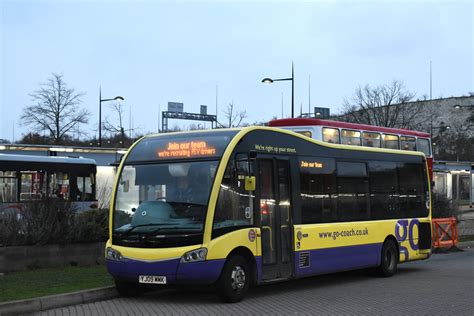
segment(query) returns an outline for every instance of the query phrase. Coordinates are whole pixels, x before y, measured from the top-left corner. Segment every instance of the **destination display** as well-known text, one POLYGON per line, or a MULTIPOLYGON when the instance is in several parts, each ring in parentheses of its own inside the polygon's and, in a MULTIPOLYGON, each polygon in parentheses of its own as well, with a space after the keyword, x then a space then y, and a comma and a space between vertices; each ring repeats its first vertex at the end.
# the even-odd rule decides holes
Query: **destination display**
POLYGON ((198 158, 216 158, 221 157, 225 149, 231 140, 235 135, 237 131, 212 131, 214 132, 194 133, 189 133, 162 135, 143 138, 131 151, 125 161, 129 163, 162 160, 187 159, 198 158))

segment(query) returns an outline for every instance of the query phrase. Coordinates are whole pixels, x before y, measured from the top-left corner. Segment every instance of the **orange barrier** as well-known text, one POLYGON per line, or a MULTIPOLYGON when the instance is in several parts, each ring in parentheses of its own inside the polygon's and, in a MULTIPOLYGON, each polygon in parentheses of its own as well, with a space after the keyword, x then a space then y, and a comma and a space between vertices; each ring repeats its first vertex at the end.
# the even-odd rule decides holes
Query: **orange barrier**
POLYGON ((449 218, 436 218, 432 219, 433 239, 433 248, 452 247, 457 246, 458 242, 458 234, 456 218, 454 216, 449 218))

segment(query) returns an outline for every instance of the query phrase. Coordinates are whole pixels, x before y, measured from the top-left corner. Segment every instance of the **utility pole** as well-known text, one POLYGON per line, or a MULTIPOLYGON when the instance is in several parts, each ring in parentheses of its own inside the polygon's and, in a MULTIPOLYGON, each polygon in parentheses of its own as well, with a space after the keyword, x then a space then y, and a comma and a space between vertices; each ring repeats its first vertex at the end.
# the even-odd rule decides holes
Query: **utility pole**
POLYGON ((311 75, 309 75, 309 97, 308 101, 309 99, 308 108, 308 114, 310 117, 311 109, 311 75))
POLYGON ((132 112, 131 107, 130 105, 129 118, 129 127, 130 135, 130 139, 132 139, 132 112))
POLYGON ((161 109, 160 109, 161 107, 159 103, 158 108, 158 126, 157 124, 158 128, 157 133, 160 133, 160 119, 161 109))
POLYGON ((283 91, 281 94, 281 118, 283 118, 283 111, 284 107, 283 96, 283 91))
POLYGON ((430 59, 430 100, 432 100, 432 62, 430 59))
POLYGON ((215 99, 216 105, 215 104, 216 109, 216 113, 215 111, 216 115, 216 120, 217 122, 218 108, 218 85, 216 85, 216 101, 215 99))

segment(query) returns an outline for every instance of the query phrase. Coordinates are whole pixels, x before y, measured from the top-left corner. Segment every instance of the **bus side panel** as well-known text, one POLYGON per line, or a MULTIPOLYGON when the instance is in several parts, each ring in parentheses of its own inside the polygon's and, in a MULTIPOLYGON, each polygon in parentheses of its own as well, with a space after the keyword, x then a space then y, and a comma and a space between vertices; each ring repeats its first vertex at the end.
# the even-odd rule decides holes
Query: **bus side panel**
POLYGON ((400 220, 391 220, 367 222, 354 222, 323 224, 295 225, 295 247, 296 251, 295 262, 295 270, 298 277, 311 275, 370 267, 379 265, 382 246, 387 237, 392 236, 396 238, 399 244, 400 262, 411 260, 425 259, 429 257, 429 251, 418 250, 418 227, 420 221, 416 219, 402 219, 400 220))
POLYGON ((201 284, 211 284, 217 281, 221 273, 223 267, 225 263, 225 259, 219 259, 215 260, 207 260, 198 262, 188 263, 180 263, 177 270, 176 277, 177 282, 179 283, 194 284, 192 283, 201 284))
POLYGON ((369 267, 376 266, 379 261, 379 255, 381 251, 381 244, 370 244, 364 245, 339 247, 297 252, 296 257, 295 269, 298 277, 329 273, 333 272, 359 269, 369 267), (308 262, 306 256, 309 256, 309 262, 306 267, 305 262, 308 262))

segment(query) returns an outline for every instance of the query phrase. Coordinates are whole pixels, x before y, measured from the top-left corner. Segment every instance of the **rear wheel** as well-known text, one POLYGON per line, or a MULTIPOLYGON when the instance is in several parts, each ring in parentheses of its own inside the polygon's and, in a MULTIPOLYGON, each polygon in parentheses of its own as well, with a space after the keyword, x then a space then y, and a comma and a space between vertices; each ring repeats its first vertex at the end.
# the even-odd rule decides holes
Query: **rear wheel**
POLYGON ((120 296, 127 297, 132 297, 137 296, 143 293, 144 292, 144 288, 138 284, 137 283, 127 282, 128 281, 115 280, 115 285, 116 289, 120 296))
POLYGON ((218 294, 224 301, 233 303, 241 301, 245 296, 249 288, 251 277, 251 273, 248 262, 242 256, 231 256, 225 264, 220 277, 217 283, 217 288, 218 294))
POLYGON ((398 252, 396 243, 391 239, 389 239, 384 242, 382 249, 381 258, 381 263, 378 268, 378 272, 380 276, 389 277, 395 274, 397 270, 398 258, 398 252))

